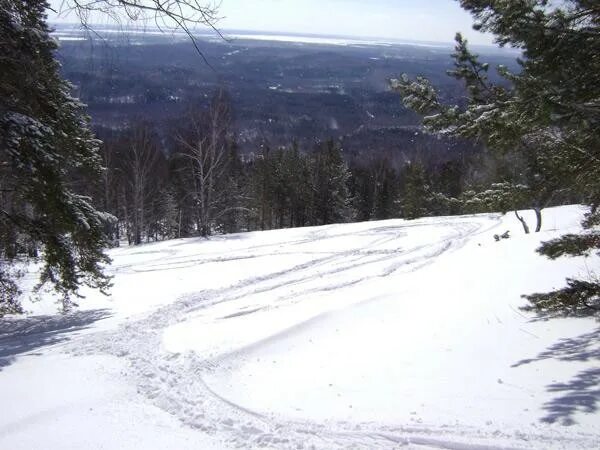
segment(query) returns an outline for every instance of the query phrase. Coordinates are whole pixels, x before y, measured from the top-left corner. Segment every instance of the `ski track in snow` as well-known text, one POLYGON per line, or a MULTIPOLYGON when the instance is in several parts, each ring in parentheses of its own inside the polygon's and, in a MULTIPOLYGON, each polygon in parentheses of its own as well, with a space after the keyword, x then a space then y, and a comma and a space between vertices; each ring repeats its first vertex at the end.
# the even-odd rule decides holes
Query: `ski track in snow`
MULTIPOLYGON (((435 222, 419 221, 334 234, 335 227, 320 227, 291 242, 278 242, 238 248, 220 254, 177 255, 176 243, 171 248, 157 253, 155 258, 139 263, 116 265, 111 269, 117 274, 173 270, 217 262, 256 259, 277 255, 302 253, 312 259, 265 275, 251 277, 228 287, 186 295, 175 302, 132 320, 123 321, 112 329, 83 334, 61 345, 66 352, 75 356, 102 354, 113 355, 126 361, 129 368, 126 376, 150 402, 176 417, 187 426, 213 436, 227 447, 295 449, 326 448, 422 448, 468 450, 530 448, 533 441, 537 447, 588 447, 591 437, 572 433, 569 437, 546 430, 538 435, 520 435, 499 430, 491 433, 462 425, 443 425, 413 424, 401 426, 387 426, 377 423, 360 423, 337 421, 313 422, 253 411, 224 398, 205 381, 207 375, 218 369, 223 364, 270 340, 275 340, 307 324, 301 322, 268 337, 213 357, 191 351, 177 354, 164 351, 163 333, 166 328, 210 311, 217 305, 230 305, 228 313, 217 318, 223 320, 250 315, 271 309, 284 308, 327 291, 342 289, 379 277, 387 277, 394 273, 414 271, 433 262, 439 255, 457 250, 476 235, 489 231, 500 224, 500 216, 489 215, 473 217, 461 217, 435 222), (441 233, 438 240, 409 248, 382 248, 405 235, 410 227, 433 227, 441 233), (369 236, 364 247, 359 246, 346 251, 303 251, 302 245, 333 239, 358 237, 362 234, 369 236), (262 301, 261 294, 270 293, 268 300, 262 301), (497 442, 510 443, 508 447, 496 446, 497 442)), ((142 250, 131 255, 150 255, 154 252, 142 250)), ((320 315, 336 314, 335 309, 320 315)), ((312 317, 306 321, 317 320, 321 317, 312 317)))

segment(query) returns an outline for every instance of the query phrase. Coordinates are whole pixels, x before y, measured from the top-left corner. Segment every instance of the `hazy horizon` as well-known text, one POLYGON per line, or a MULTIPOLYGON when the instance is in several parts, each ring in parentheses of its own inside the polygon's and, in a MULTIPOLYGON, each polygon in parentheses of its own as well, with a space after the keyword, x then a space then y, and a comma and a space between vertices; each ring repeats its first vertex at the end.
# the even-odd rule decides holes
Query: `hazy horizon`
MULTIPOLYGON (((364 1, 352 0, 256 0, 250 3, 243 0, 223 0, 218 14, 222 17, 217 27, 227 30, 237 30, 286 34, 306 34, 436 42, 451 42, 456 32, 460 31, 472 44, 483 45, 493 44, 492 36, 472 30, 473 18, 453 0, 431 0, 426 3, 406 0, 373 0, 367 5, 364 1)), ((48 21, 55 23, 77 23, 77 17, 73 14, 57 13, 48 10, 48 21)), ((112 24, 108 18, 101 16, 90 17, 90 23, 103 24, 112 24)), ((63 0, 50 0, 50 4, 55 10, 60 12, 63 0)))

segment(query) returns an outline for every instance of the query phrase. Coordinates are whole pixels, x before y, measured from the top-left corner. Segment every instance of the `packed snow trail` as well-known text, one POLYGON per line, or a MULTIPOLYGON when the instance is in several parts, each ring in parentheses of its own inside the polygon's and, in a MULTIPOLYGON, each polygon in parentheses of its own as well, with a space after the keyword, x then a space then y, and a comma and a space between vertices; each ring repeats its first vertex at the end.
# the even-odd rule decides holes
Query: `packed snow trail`
MULTIPOLYGON (((517 239, 495 244, 491 234, 505 229, 508 220, 495 214, 404 222, 399 220, 244 234, 204 240, 181 240, 113 251, 115 276, 114 315, 47 352, 68 352, 76 360, 110 356, 120 362, 121 377, 154 407, 166 412, 211 441, 215 448, 449 448, 453 449, 514 448, 594 448, 598 442, 597 383, 586 393, 574 386, 572 394, 588 400, 588 414, 577 405, 562 401, 554 409, 545 388, 546 381, 586 374, 584 382, 591 378, 599 333, 592 321, 533 322, 517 309, 523 289, 542 289, 564 276, 565 265, 542 266, 543 272, 522 272, 536 257, 533 251, 538 241, 517 239), (568 356, 580 352, 580 362, 561 365, 554 362, 557 351, 542 352, 561 335, 580 341, 565 340, 568 356), (486 275, 491 271, 510 273, 509 280, 486 275), (143 297, 121 308, 126 295, 143 297), (143 312, 144 308, 163 303, 155 311, 143 312), (516 259, 528 255, 521 268, 516 259), (553 372, 540 372, 536 365, 553 372)), ((13 448, 19 448, 0 424, 0 448, 4 439, 13 448)), ((575 226, 577 214, 571 213, 566 225, 575 226)), ((191 436, 190 448, 198 447, 191 436)), ((186 447, 179 441, 173 448, 186 447)))
MULTIPOLYGON (((99 351, 129 359, 140 391, 163 409, 177 416, 186 424, 207 432, 216 433, 225 428, 233 445, 268 446, 297 448, 301 445, 332 446, 346 446, 360 436, 355 431, 350 439, 341 437, 339 431, 328 437, 329 431, 309 423, 286 423, 249 410, 226 400, 211 390, 202 377, 216 368, 225 351, 243 352, 262 339, 277 339, 306 316, 307 312, 294 310, 283 319, 278 312, 275 325, 280 330, 273 333, 273 327, 249 326, 243 334, 238 326, 229 327, 217 335, 206 329, 210 341, 199 341, 206 345, 205 352, 174 353, 170 356, 162 351, 163 332, 171 325, 192 323, 194 329, 201 327, 191 319, 198 313, 209 321, 234 319, 249 321, 248 314, 289 308, 329 291, 337 292, 372 278, 385 277, 399 270, 408 271, 421 267, 444 252, 462 245, 466 237, 496 224, 498 220, 486 218, 476 221, 470 220, 420 225, 419 229, 434 228, 421 233, 421 239, 412 239, 409 249, 402 249, 398 244, 412 225, 370 227, 366 232, 345 229, 342 234, 336 226, 316 228, 306 238, 287 243, 281 252, 282 242, 253 246, 243 252, 253 252, 253 259, 286 255, 308 256, 308 261, 292 265, 283 270, 249 278, 226 288, 190 295, 155 312, 147 318, 102 335, 93 336, 87 343, 77 342, 73 351, 95 354, 99 351)), ((176 255, 134 267, 135 271, 167 270, 215 262, 214 257, 200 258, 196 254, 183 257, 176 255)), ((236 261, 248 257, 236 250, 230 255, 222 255, 218 261, 236 261)), ((381 440, 380 436, 365 433, 358 439, 364 442, 381 440)), ((314 310, 322 311, 328 306, 317 303, 314 310)), ((384 437, 382 444, 389 445, 389 437, 384 437)))

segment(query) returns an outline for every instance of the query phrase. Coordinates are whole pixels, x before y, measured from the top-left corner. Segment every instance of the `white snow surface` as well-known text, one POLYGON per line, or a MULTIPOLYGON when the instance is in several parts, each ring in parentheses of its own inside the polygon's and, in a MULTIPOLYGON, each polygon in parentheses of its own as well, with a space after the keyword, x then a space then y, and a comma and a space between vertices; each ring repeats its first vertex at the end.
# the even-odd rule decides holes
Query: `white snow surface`
MULTIPOLYGON (((595 449, 600 447, 600 327, 592 318, 555 318, 547 321, 518 309, 526 303, 520 295, 563 287, 566 276, 586 276, 600 269, 599 257, 547 259, 534 252, 541 241, 579 230, 584 208, 573 206, 545 210, 543 232, 526 236, 512 213, 371 222, 240 234, 200 239, 184 239, 111 250, 114 287, 109 298, 90 291, 76 313, 56 316, 53 295, 44 292, 38 302, 27 302, 28 315, 0 319, 0 449, 204 449, 249 448, 298 449, 372 448, 447 449, 595 449), (496 243, 492 235, 511 230, 511 238, 496 243)), ((23 283, 30 286, 36 273, 32 270, 23 283)))

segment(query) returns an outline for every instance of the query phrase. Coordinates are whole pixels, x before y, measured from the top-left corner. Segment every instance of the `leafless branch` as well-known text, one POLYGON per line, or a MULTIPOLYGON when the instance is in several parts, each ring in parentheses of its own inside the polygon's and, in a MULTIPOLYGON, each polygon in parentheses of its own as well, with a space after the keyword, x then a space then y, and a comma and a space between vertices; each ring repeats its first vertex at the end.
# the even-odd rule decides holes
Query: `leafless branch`
POLYGON ((102 16, 118 24, 128 21, 145 24, 152 21, 159 30, 180 30, 190 39, 196 51, 208 66, 214 70, 201 50, 194 32, 197 26, 208 27, 223 39, 227 40, 216 26, 221 17, 217 14, 220 8, 220 1, 206 0, 63 0, 60 9, 60 14, 74 13, 86 30, 94 29, 92 23, 102 16))

